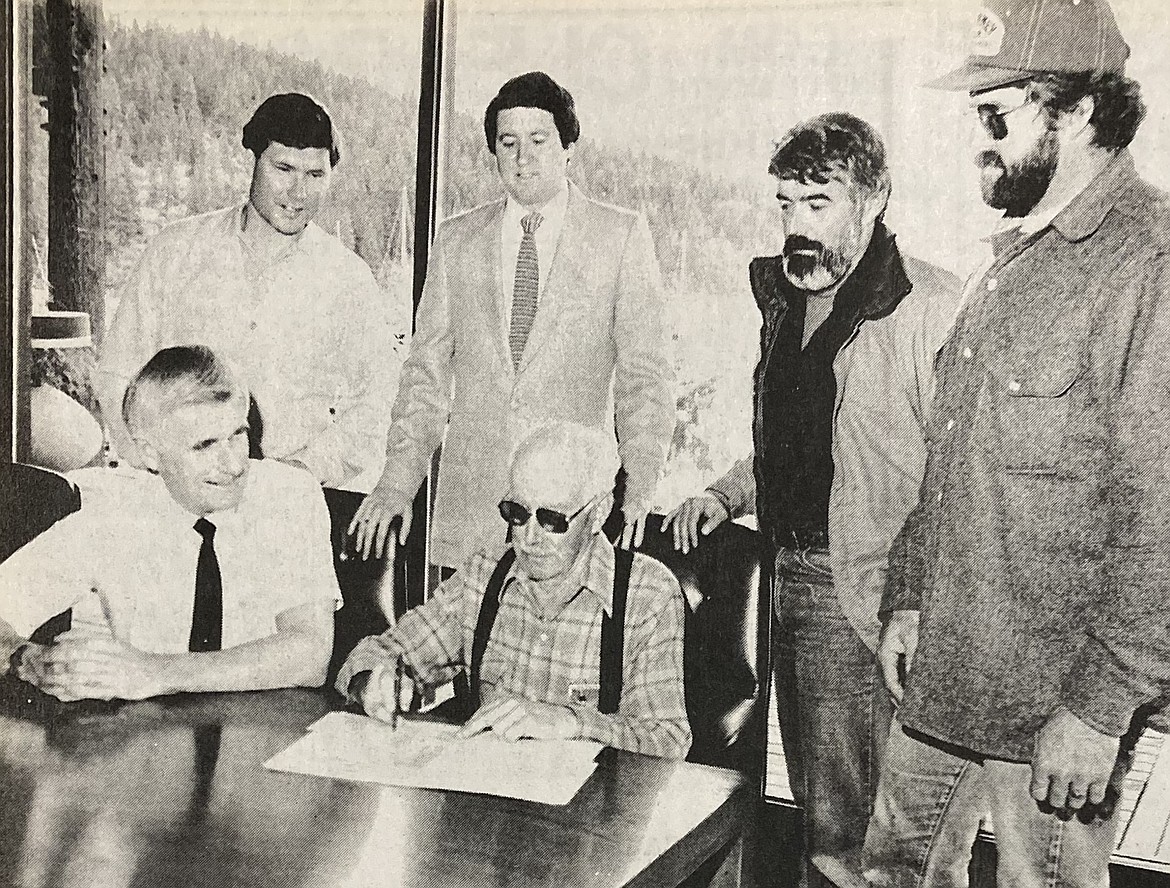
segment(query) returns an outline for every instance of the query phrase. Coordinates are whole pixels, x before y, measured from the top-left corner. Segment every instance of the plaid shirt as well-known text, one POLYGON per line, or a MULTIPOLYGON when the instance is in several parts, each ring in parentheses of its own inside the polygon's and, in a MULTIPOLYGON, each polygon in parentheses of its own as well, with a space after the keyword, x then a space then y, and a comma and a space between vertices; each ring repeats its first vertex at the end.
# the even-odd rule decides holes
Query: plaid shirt
MULTIPOLYGON (((677 580, 665 566, 649 557, 635 555, 631 574, 624 634, 623 692, 618 714, 608 715, 598 712, 601 617, 611 609, 615 550, 600 534, 585 549, 566 587, 572 590, 566 597, 544 608, 532 583, 514 565, 501 591, 499 612, 481 664, 481 699, 486 703, 503 694, 571 708, 581 721, 580 738, 598 741, 610 746, 662 757, 683 757, 689 748, 691 736, 685 707, 683 677, 684 602, 677 580)), ((337 687, 344 695, 353 676, 401 653, 420 682, 431 686, 449 681, 468 664, 481 601, 502 551, 482 551, 472 556, 464 569, 442 584, 426 603, 411 610, 383 635, 367 637, 356 646, 338 676, 337 687)))

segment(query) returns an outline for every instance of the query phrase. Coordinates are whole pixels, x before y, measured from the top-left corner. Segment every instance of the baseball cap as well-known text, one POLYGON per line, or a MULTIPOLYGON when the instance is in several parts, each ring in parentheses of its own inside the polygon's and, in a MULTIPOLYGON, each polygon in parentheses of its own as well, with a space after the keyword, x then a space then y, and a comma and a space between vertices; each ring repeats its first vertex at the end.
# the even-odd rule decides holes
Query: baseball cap
POLYGON ((985 0, 976 18, 969 56, 959 68, 926 84, 929 88, 975 92, 988 90, 1026 79, 1035 74, 1123 73, 1130 50, 1121 34, 1107 0, 985 0))

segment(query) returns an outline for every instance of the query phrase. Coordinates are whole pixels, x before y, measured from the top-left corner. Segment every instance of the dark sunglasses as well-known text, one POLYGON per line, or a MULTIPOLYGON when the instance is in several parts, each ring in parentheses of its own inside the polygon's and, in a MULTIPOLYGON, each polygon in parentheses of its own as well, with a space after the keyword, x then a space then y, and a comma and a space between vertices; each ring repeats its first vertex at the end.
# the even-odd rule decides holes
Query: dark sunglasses
MULTIPOLYGON (((592 498, 572 514, 567 516, 563 513, 555 510, 540 507, 535 510, 536 520, 543 529, 551 533, 560 534, 566 533, 571 522, 593 503, 595 498, 592 498)), ((516 502, 506 499, 501 501, 498 506, 501 517, 512 527, 521 527, 528 523, 533 514, 528 508, 516 502)))
POLYGON ((981 124, 990 137, 997 142, 1003 139, 1008 135, 1007 116, 1031 104, 1033 100, 1029 98, 1019 105, 1005 110, 993 104, 980 104, 975 108, 981 124))

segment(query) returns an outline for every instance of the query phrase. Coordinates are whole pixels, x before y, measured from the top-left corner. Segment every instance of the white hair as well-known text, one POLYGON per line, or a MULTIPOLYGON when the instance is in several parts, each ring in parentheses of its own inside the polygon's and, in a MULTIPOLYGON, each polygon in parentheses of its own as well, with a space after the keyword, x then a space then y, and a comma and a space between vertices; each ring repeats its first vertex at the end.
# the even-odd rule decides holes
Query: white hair
POLYGON ((513 470, 522 459, 539 459, 552 467, 558 474, 562 474, 567 487, 578 501, 612 491, 617 472, 621 465, 615 438, 611 432, 569 421, 557 421, 542 425, 527 435, 514 451, 510 464, 513 470))

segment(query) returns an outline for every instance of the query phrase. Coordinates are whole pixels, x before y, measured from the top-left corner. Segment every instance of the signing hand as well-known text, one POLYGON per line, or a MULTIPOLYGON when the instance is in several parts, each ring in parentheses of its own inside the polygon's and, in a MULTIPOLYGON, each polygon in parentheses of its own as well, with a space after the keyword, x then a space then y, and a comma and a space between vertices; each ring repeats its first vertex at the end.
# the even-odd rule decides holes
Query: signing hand
POLYGON ((919 622, 919 611, 913 610, 895 610, 882 630, 877 651, 877 657, 884 683, 895 701, 901 703, 904 692, 904 677, 909 674, 918 644, 919 622))
POLYGON ((523 738, 548 739, 574 739, 577 735, 579 723, 576 715, 567 706, 557 706, 509 696, 495 701, 479 709, 459 730, 458 736, 466 738, 490 729, 499 737, 514 742, 523 738))
POLYGON ((65 702, 83 699, 121 700, 138 700, 167 693, 161 681, 161 657, 147 653, 107 635, 74 629, 59 636, 43 653, 44 676, 38 685, 42 690, 65 702))
POLYGON ((1079 809, 1087 803, 1099 806, 1104 800, 1118 754, 1120 739, 1099 733, 1068 710, 1061 708, 1055 711, 1036 735, 1032 765, 1031 795, 1037 802, 1046 803, 1057 809, 1079 809))
POLYGON ((387 548, 386 544, 392 522, 397 518, 402 519, 398 534, 398 544, 404 544, 411 528, 413 498, 398 491, 384 487, 380 481, 359 506, 347 530, 348 535, 355 535, 355 548, 361 552, 363 560, 367 560, 371 554, 378 558, 384 557, 387 548))
POLYGON ((666 532, 668 527, 673 527, 675 549, 686 553, 699 545, 700 535, 706 536, 730 517, 726 508, 717 498, 710 494, 703 494, 684 501, 667 515, 662 526, 662 532, 666 532))
MULTIPOLYGON (((387 723, 395 723, 394 698, 394 663, 378 663, 373 670, 360 695, 360 702, 365 713, 372 718, 387 723)), ((404 673, 401 678, 397 710, 398 714, 409 711, 414 695, 414 684, 410 676, 404 673)))

